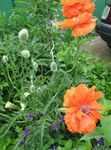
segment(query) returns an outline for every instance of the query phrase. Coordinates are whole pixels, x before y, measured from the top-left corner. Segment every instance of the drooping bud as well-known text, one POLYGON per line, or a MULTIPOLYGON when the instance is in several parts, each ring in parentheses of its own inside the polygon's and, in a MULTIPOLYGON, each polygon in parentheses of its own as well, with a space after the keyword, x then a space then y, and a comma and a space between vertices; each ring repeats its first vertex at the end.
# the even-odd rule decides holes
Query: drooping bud
POLYGON ((37 71, 38 65, 33 59, 34 58, 31 59, 34 71, 37 71))
POLYGON ((2 61, 3 63, 7 63, 8 61, 8 56, 4 55, 3 54, 2 61))
POLYGON ((7 102, 5 106, 6 109, 18 109, 20 108, 16 105, 8 101, 7 102))
POLYGON ((26 58, 26 59, 30 57, 30 53, 29 50, 22 50, 21 53, 22 57, 26 58))
POLYGON ((25 92, 24 95, 25 98, 29 96, 31 94, 29 92, 25 92))
POLYGON ((30 92, 33 93, 34 93, 36 89, 34 85, 32 84, 30 87, 30 92))
POLYGON ((42 89, 41 87, 38 87, 36 91, 38 93, 40 93, 42 89))
POLYGON ((20 43, 24 43, 28 38, 29 34, 28 35, 28 30, 24 28, 24 29, 21 30, 18 35, 20 43))
POLYGON ((55 72, 56 70, 57 72, 57 66, 56 62, 53 61, 53 63, 52 61, 50 67, 51 71, 55 72))
POLYGON ((25 110, 26 106, 26 104, 22 103, 20 103, 21 109, 23 112, 25 110))

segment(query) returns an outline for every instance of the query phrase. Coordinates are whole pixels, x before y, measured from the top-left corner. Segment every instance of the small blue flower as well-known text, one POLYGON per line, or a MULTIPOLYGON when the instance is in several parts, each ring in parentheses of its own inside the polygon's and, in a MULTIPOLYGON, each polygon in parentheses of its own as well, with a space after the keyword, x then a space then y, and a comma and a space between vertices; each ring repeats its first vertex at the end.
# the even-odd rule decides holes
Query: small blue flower
POLYGON ((104 145, 104 138, 102 137, 97 140, 97 145, 104 145))
POLYGON ((27 117, 28 120, 32 121, 34 116, 32 113, 29 113, 27 117))
POLYGON ((64 116, 62 114, 60 117, 60 122, 63 123, 64 123, 64 116))
POLYGON ((56 146, 54 145, 53 144, 52 150, 56 150, 56 146))
POLYGON ((49 25, 53 25, 53 21, 52 20, 48 21, 47 25, 48 24, 49 25))
POLYGON ((51 126, 51 131, 53 132, 57 132, 59 130, 59 126, 55 123, 51 126))
POLYGON ((56 150, 56 146, 54 145, 49 149, 47 150, 56 150))
POLYGON ((25 128, 23 132, 24 136, 28 136, 29 134, 29 129, 27 128, 25 128))

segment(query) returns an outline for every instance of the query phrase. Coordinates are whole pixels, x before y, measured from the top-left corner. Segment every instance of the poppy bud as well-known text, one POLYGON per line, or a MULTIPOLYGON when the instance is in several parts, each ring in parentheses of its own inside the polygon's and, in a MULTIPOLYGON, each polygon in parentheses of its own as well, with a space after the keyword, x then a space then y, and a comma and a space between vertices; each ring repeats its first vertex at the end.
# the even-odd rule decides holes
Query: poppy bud
POLYGON ((22 103, 20 103, 21 109, 23 112, 25 110, 26 106, 26 104, 22 103))
POLYGON ((16 105, 8 101, 5 106, 5 108, 12 109, 18 109, 20 108, 16 105))
POLYGON ((25 92, 24 95, 25 98, 29 96, 31 94, 29 92, 25 92))
POLYGON ((32 60, 32 63, 34 71, 37 71, 38 65, 32 58, 31 62, 32 60))
POLYGON ((18 35, 20 43, 21 43, 25 42, 28 38, 29 34, 28 35, 28 30, 26 29, 22 29, 19 33, 18 35))
POLYGON ((40 88, 39 86, 36 91, 38 93, 40 93, 42 90, 41 86, 40 88))
POLYGON ((8 61, 8 57, 5 55, 3 55, 2 60, 3 63, 7 63, 8 61))
POLYGON ((33 93, 35 92, 35 86, 32 84, 30 87, 30 92, 33 93))
POLYGON ((30 56, 30 54, 29 50, 22 50, 21 53, 22 57, 27 58, 31 57, 30 56))
POLYGON ((57 66, 56 62, 53 61, 50 66, 51 71, 55 72, 56 70, 57 72, 57 66))

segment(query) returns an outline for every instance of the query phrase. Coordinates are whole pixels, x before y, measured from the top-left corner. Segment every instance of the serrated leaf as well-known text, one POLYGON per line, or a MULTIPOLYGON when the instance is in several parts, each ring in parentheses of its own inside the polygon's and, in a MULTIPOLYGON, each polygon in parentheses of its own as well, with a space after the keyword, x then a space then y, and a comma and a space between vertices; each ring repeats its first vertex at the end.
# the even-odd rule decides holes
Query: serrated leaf
POLYGON ((101 127, 97 127, 94 132, 90 133, 84 135, 80 140, 86 140, 84 141, 89 140, 96 138, 95 139, 99 138, 103 136, 103 133, 101 127))
POLYGON ((105 142, 108 146, 109 145, 111 144, 111 115, 104 117, 101 119, 101 123, 102 127, 101 128, 104 135, 105 142))
POLYGON ((103 98, 99 101, 102 106, 106 108, 106 109, 101 111, 101 114, 107 115, 108 113, 111 109, 111 101, 108 100, 104 98, 103 98))

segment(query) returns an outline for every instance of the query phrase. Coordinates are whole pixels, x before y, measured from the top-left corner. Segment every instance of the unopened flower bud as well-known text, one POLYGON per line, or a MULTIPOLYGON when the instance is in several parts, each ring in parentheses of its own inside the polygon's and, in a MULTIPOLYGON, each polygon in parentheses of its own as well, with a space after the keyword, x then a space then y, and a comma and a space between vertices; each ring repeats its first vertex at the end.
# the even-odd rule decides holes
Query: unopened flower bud
POLYGON ((33 93, 34 93, 36 89, 34 85, 32 84, 30 87, 30 92, 33 93))
POLYGON ((30 56, 30 54, 29 50, 22 50, 21 53, 22 57, 27 58, 31 57, 30 56))
POLYGON ((5 106, 5 108, 12 109, 18 109, 20 108, 16 105, 8 101, 5 106))
POLYGON ((41 87, 38 87, 36 91, 38 93, 40 93, 42 89, 41 87))
POLYGON ((19 40, 22 44, 24 42, 28 39, 29 33, 28 35, 28 30, 26 29, 22 29, 19 33, 18 35, 19 39, 19 40))
POLYGON ((51 71, 55 72, 56 70, 57 72, 57 66, 56 62, 53 61, 50 66, 51 71))
POLYGON ((32 60, 32 63, 34 71, 37 71, 38 65, 32 58, 31 62, 32 60))
POLYGON ((8 61, 8 57, 5 55, 3 55, 2 60, 3 63, 7 63, 8 61))
POLYGON ((24 95, 25 98, 29 96, 31 94, 29 92, 25 92, 24 95))
POLYGON ((20 103, 21 109, 23 112, 25 110, 26 106, 26 104, 22 103, 20 103))

